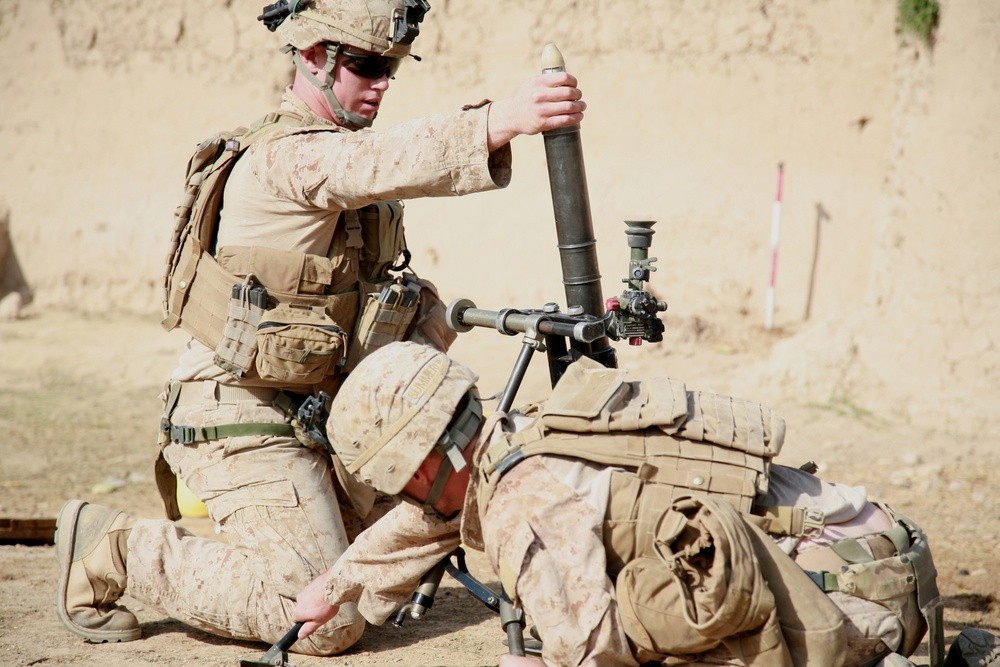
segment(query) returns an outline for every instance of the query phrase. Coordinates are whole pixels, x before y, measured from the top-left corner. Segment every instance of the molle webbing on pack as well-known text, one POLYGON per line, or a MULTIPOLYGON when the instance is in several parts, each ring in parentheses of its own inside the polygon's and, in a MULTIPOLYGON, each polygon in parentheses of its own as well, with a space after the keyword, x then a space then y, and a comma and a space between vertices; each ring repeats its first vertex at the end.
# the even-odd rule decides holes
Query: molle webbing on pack
POLYGON ((713 393, 687 390, 682 382, 661 377, 641 382, 625 382, 625 370, 608 369, 584 357, 570 366, 542 408, 540 421, 550 429, 582 433, 602 433, 640 430, 654 426, 666 434, 697 442, 706 442, 770 459, 778 454, 784 439, 784 420, 760 404, 713 393))
POLYGON ((748 500, 735 503, 740 511, 749 511, 749 501, 757 494, 766 493, 768 461, 779 452, 784 436, 784 420, 758 404, 710 393, 687 391, 683 383, 663 377, 641 382, 626 382, 624 370, 608 369, 584 357, 570 366, 541 409, 533 427, 502 439, 488 449, 482 470, 488 479, 496 470, 502 474, 524 456, 543 453, 581 458, 603 464, 630 469, 645 481, 677 485, 694 490, 741 495, 748 500), (607 433, 609 437, 587 437, 607 433))

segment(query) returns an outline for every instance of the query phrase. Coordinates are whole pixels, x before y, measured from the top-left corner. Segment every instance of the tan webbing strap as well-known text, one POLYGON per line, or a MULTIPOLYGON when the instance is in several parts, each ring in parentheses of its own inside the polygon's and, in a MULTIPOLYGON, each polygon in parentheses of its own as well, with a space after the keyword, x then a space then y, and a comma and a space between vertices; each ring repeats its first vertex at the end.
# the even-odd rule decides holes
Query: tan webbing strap
POLYGON ((171 415, 176 405, 180 395, 182 387, 182 383, 178 382, 170 382, 168 385, 168 395, 165 404, 164 415, 168 417, 171 415))
MULTIPOLYGON (((487 478, 494 473, 511 456, 522 450, 527 443, 540 441, 544 435, 543 430, 537 423, 529 427, 508 435, 494 442, 487 450, 481 465, 483 473, 487 478)), ((501 471, 505 472, 510 467, 510 463, 501 471)))
MULTIPOLYGON (((882 533, 882 535, 889 539, 896 548, 898 553, 903 553, 907 551, 911 544, 911 539, 910 532, 907 527, 900 523, 896 523, 892 528, 882 533)), ((900 520, 908 521, 905 516, 900 520)))
MULTIPOLYGON (((622 431, 635 431, 640 429, 640 416, 642 407, 649 401, 649 386, 645 383, 638 383, 639 393, 628 404, 622 412, 622 431)), ((636 384, 632 385, 634 391, 636 384)))
POLYGON ((772 535, 802 536, 815 538, 821 535, 825 526, 825 516, 822 510, 814 508, 787 506, 755 506, 753 513, 765 519, 761 523, 761 528, 772 535))
POLYGON ((411 406, 391 425, 384 432, 381 438, 346 468, 351 474, 355 473, 374 456, 411 421, 423 405, 434 393, 443 382, 446 377, 450 362, 444 355, 438 355, 422 369, 410 384, 403 396, 411 400, 411 406))
POLYGON ((362 226, 359 214, 357 210, 346 210, 342 214, 345 224, 345 230, 347 235, 346 244, 346 248, 361 248, 363 245, 362 226))

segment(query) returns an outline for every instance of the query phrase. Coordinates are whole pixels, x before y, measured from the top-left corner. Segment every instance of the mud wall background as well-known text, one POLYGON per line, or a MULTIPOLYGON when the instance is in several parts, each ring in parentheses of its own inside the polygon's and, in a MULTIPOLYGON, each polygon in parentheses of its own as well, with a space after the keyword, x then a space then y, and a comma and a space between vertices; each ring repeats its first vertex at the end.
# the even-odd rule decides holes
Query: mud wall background
MULTIPOLYGON (((502 3, 435 1, 416 46, 423 63, 407 63, 393 83, 376 127, 509 93, 537 68, 541 48, 550 40, 560 46, 590 105, 583 129, 589 188, 606 295, 619 293, 627 264, 623 219, 657 219, 652 254, 659 258, 652 288, 670 303, 667 329, 711 340, 724 334, 768 349, 765 362, 733 370, 733 385, 768 393, 790 390, 806 400, 842 399, 937 429, 1000 433, 1000 260, 1000 5, 990 0, 945 0, 933 50, 897 34, 895 2, 856 0, 723 2, 719 0, 508 0, 502 3), (786 164, 775 332, 762 336, 777 163, 786 164)), ((275 38, 255 20, 261 4, 242 0, 186 0, 157 4, 101 0, 5 0, 0 6, 0 148, 0 208, 9 212, 8 276, 0 292, 30 291, 31 309, 70 308, 93 316, 112 308, 158 317, 161 272, 186 159, 199 140, 219 130, 250 122, 273 106, 292 71, 275 38)), ((563 301, 542 142, 538 136, 515 140, 515 180, 507 190, 459 199, 408 202, 408 229, 418 271, 438 282, 445 300, 466 295, 485 308, 563 301)), ((468 355, 485 348, 485 337, 456 348, 468 355)))

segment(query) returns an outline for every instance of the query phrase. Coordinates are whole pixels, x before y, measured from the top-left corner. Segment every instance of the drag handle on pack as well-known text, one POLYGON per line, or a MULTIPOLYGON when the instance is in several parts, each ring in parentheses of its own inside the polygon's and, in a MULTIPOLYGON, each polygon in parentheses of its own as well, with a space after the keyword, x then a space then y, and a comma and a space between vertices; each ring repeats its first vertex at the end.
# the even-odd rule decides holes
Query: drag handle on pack
POLYGON ((259 660, 254 660, 240 659, 240 667, 295 667, 292 664, 287 662, 287 651, 298 639, 298 634, 305 623, 300 621, 295 624, 292 628, 271 647, 267 650, 259 660))

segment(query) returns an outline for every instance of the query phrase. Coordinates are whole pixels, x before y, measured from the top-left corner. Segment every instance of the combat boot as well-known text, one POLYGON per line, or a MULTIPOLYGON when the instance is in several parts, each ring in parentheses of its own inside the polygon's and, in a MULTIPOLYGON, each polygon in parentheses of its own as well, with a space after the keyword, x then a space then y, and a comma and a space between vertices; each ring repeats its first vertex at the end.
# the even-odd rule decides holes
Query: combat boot
POLYGON ((1000 667, 1000 640, 988 631, 977 628, 965 628, 953 642, 944 663, 944 667, 1000 667))
POLYGON ((135 521, 123 512, 77 500, 70 500, 62 507, 57 521, 56 536, 56 553, 59 561, 60 573, 57 595, 57 612, 62 623, 71 631, 94 643, 132 641, 142 636, 136 616, 126 608, 115 604, 125 590, 127 579, 127 539, 135 521))

